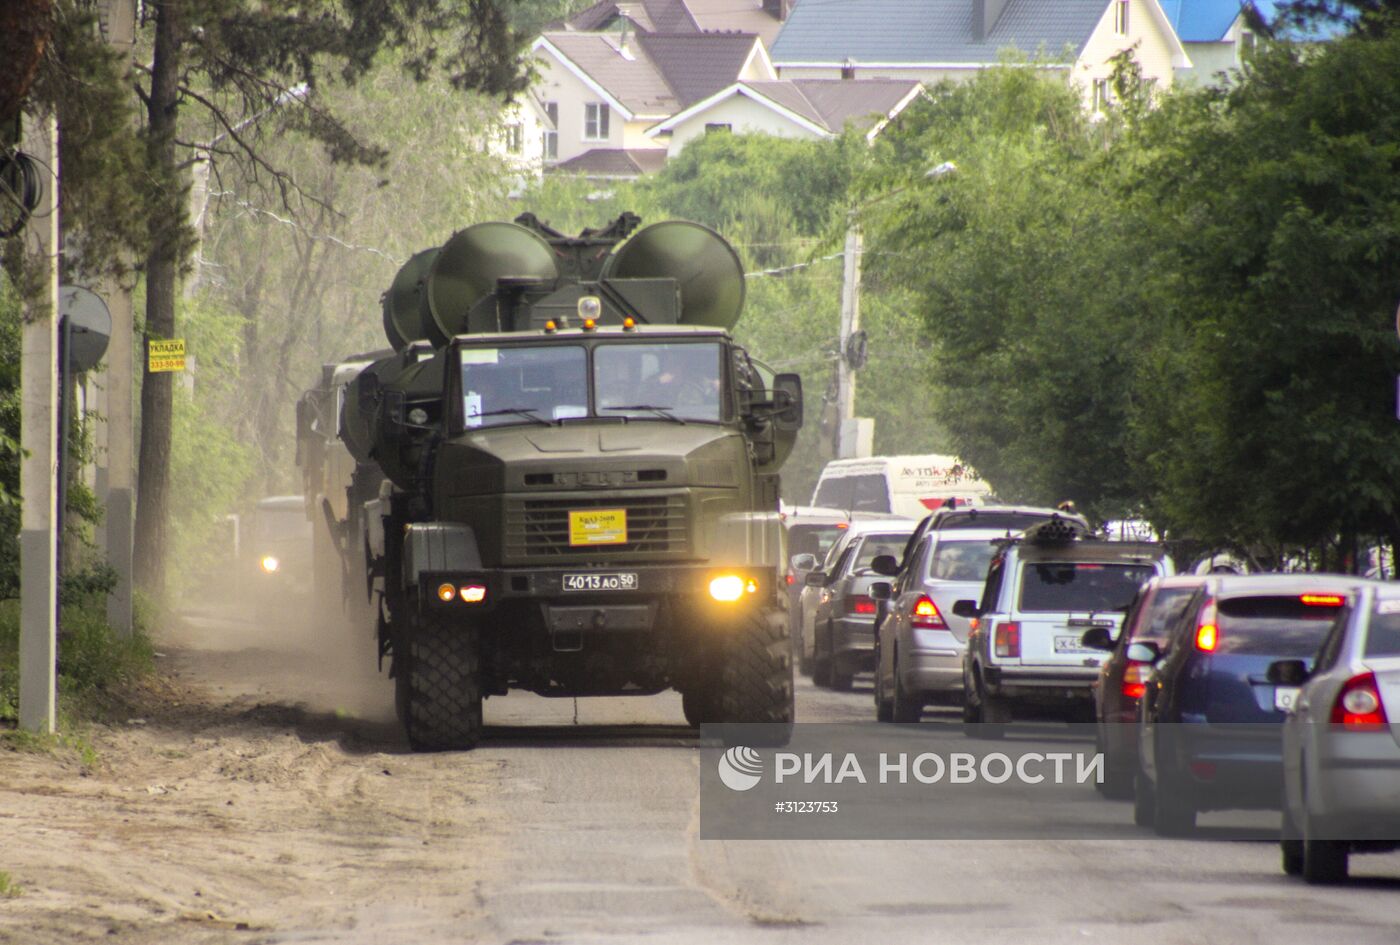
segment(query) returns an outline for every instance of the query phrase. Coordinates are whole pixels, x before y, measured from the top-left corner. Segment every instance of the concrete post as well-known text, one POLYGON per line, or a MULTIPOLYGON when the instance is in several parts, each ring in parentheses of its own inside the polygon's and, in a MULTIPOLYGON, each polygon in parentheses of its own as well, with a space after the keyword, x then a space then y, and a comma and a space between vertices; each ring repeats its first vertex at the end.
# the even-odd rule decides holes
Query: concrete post
POLYGON ((854 416, 855 386, 855 371, 851 368, 847 358, 847 349, 851 338, 860 328, 860 308, 861 254, 863 247, 863 239, 859 223, 852 219, 848 226, 843 257, 843 281, 837 374, 837 420, 833 434, 835 441, 833 455, 837 458, 856 457, 855 444, 847 442, 849 425, 854 416))
POLYGON ((59 302, 58 129, 55 115, 34 118, 26 126, 24 149, 53 172, 44 181, 43 197, 27 228, 43 273, 41 293, 26 300, 23 316, 21 363, 21 441, 26 452, 21 461, 20 489, 22 498, 20 543, 21 615, 19 658, 19 724, 24 730, 48 733, 54 730, 56 716, 57 604, 58 389, 57 366, 58 349, 57 316, 59 302))

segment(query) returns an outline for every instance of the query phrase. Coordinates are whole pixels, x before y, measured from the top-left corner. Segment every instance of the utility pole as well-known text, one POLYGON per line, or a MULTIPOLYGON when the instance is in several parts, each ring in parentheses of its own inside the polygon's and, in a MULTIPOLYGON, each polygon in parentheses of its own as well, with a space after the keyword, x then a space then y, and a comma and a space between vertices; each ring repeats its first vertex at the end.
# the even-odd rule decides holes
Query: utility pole
POLYGON ((58 349, 57 316, 59 305, 59 175, 57 118, 52 112, 26 123, 24 149, 44 167, 43 193, 27 227, 39 268, 38 291, 25 293, 21 342, 21 442, 24 449, 20 464, 21 520, 20 544, 21 616, 19 659, 19 724, 25 730, 51 734, 56 718, 57 608, 58 385, 57 372, 58 349))
POLYGON ((858 456, 858 426, 854 413, 856 375, 849 356, 850 341, 860 329, 860 306, 861 254, 863 250, 863 237, 859 222, 853 214, 846 232, 843 260, 843 280, 840 330, 837 361, 837 416, 833 432, 835 441, 833 455, 837 458, 851 458, 858 456))
MULTIPOLYGON (((105 473, 100 470, 97 479, 104 507, 104 535, 107 560, 118 580, 107 600, 107 621, 120 636, 129 636, 133 629, 133 528, 135 501, 134 327, 131 285, 110 278, 102 289, 112 316, 112 332, 98 388, 102 389, 105 411, 105 454, 100 451, 98 463, 105 463, 105 473)), ((99 17, 106 42, 130 57, 135 46, 136 0, 104 0, 99 17)))

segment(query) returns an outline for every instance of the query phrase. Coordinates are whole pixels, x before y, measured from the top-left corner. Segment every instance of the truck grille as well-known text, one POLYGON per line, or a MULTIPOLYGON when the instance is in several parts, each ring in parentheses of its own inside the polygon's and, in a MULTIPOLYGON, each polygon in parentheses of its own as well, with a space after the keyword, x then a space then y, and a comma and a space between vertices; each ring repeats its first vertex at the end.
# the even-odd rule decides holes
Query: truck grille
POLYGON ((507 510, 505 554, 510 557, 583 555, 596 556, 601 554, 685 552, 688 546, 686 530, 686 504, 683 495, 638 497, 622 499, 596 497, 564 499, 532 499, 508 502, 507 510), (608 509, 621 508, 626 510, 628 540, 624 543, 588 546, 572 546, 569 540, 569 512, 590 509, 608 509))

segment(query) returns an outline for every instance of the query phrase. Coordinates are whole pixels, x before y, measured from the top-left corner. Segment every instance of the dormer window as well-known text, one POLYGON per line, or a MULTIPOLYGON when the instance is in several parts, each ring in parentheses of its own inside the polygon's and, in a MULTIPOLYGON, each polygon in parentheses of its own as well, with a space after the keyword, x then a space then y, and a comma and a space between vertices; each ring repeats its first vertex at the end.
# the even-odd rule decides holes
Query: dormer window
POLYGON ((584 139, 591 141, 603 141, 609 138, 610 107, 604 103, 588 103, 585 107, 584 139))

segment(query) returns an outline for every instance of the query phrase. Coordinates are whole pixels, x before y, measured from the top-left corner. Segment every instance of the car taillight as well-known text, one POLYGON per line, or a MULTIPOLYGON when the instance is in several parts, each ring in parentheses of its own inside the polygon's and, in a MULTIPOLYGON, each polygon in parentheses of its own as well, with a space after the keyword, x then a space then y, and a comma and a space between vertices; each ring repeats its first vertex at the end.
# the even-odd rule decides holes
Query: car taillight
POLYGON ((852 595, 846 599, 846 608, 848 613, 859 615, 874 615, 877 609, 875 601, 871 598, 867 596, 857 595, 852 595))
POLYGON ((1331 722, 1350 729, 1376 730, 1389 723, 1373 673, 1367 672, 1353 677, 1343 687, 1331 711, 1331 722))
POLYGON ((1125 668, 1121 690, 1123 697, 1127 699, 1138 700, 1144 695, 1146 688, 1146 681, 1151 671, 1150 665, 1139 663, 1129 663, 1125 668))
POLYGON ((786 574, 786 584, 790 586, 796 584, 796 576, 790 572, 786 574))
POLYGON ((1345 598, 1341 595, 1329 594, 1304 594, 1300 596, 1301 602, 1307 606, 1315 606, 1338 607, 1342 606, 1345 602, 1345 598))
POLYGON ((915 628, 945 630, 949 628, 936 605, 927 595, 920 597, 914 607, 911 617, 911 626, 915 628))
POLYGON ((1215 601, 1208 601, 1202 609, 1199 617, 1195 635, 1195 646, 1197 650, 1204 652, 1213 652, 1218 646, 1218 636, 1217 611, 1215 601))
POLYGON ((994 640, 995 653, 996 657, 1020 658, 1020 628, 1018 622, 1006 622, 995 625, 994 640))

